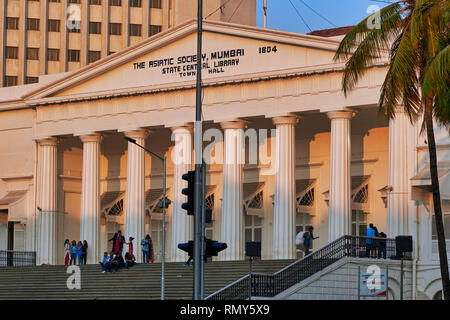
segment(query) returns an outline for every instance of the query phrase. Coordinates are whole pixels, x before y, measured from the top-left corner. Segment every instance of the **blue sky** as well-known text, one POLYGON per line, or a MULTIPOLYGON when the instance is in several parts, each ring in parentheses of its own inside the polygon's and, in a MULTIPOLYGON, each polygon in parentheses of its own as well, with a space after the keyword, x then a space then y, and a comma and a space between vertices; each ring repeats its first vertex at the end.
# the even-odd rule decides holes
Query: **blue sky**
MULTIPOLYGON (((387 3, 365 0, 290 0, 294 5, 312 30, 334 28, 334 26, 316 14, 303 4, 302 1, 321 15, 339 27, 345 26, 354 25, 369 15, 367 12, 368 7, 376 5, 381 8, 387 5, 387 3)), ((309 31, 288 0, 267 0, 268 12, 268 28, 273 29, 301 33, 308 33, 309 31)), ((257 0, 257 27, 263 27, 263 0, 257 0)))

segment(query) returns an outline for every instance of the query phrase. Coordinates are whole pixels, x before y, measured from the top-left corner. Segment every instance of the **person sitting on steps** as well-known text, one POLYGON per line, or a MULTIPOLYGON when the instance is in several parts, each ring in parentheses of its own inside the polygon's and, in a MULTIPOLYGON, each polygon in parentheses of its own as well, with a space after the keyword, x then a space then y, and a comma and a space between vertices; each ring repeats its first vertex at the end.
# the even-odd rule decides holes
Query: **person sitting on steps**
POLYGON ((107 252, 104 252, 104 255, 102 261, 100 262, 100 266, 101 266, 103 270, 102 273, 109 272, 111 272, 111 264, 110 257, 109 257, 107 252))
POLYGON ((124 259, 123 258, 120 254, 116 254, 112 260, 111 261, 111 268, 113 267, 115 268, 115 272, 117 272, 120 267, 124 267, 125 265, 124 259))
POLYGON ((131 253, 127 252, 125 255, 125 266, 127 269, 132 266, 135 265, 135 256, 131 253))

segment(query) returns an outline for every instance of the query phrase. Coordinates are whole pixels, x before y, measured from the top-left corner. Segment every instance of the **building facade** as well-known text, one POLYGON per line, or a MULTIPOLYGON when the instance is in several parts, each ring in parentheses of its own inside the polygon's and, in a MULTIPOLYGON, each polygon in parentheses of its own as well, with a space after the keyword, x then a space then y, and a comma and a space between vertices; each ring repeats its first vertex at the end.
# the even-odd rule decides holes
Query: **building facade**
MULTIPOLYGON (((0 5, 0 59, 2 63, 0 67, 0 87, 36 83, 40 75, 68 72, 73 71, 123 49, 157 33, 197 16, 196 1, 192 0, 3 0, 0 5)), ((256 26, 256 0, 242 2, 237 0, 209 0, 204 3, 204 17, 208 19, 256 26)))
MULTIPOLYGON (((213 212, 213 220, 206 230, 207 237, 228 243, 228 248, 219 255, 218 260, 244 260, 244 244, 248 241, 262 241, 262 259, 296 258, 295 234, 312 225, 319 239, 314 241, 314 250, 346 234, 364 235, 368 224, 373 223, 390 238, 400 235, 412 235, 414 240, 412 294, 414 298, 433 298, 441 286, 431 198, 427 146, 419 124, 412 125, 400 106, 395 119, 389 121, 378 113, 377 104, 387 65, 386 59, 371 67, 367 75, 347 98, 342 93, 341 80, 344 63, 332 61, 340 39, 276 31, 207 20, 204 25, 203 86, 203 143, 207 172, 206 202, 213 212)), ((172 202, 166 216, 166 256, 169 261, 184 261, 187 257, 176 246, 192 238, 192 221, 180 207, 185 198, 180 191, 186 185, 181 176, 193 167, 193 124, 195 117, 196 20, 189 20, 73 72, 41 76, 38 83, 0 89, 0 249, 36 251, 39 264, 62 264, 64 239, 86 240, 89 244, 88 263, 94 263, 112 244, 108 241, 118 229, 135 238, 135 248, 146 233, 151 234, 155 247, 156 261, 161 258, 162 212, 157 205, 162 196, 163 175, 161 162, 125 140, 127 136, 168 159, 167 176, 168 197, 172 202)), ((449 174, 450 140, 447 130, 435 126, 439 160, 439 172, 446 231, 450 226, 450 179, 449 174)))

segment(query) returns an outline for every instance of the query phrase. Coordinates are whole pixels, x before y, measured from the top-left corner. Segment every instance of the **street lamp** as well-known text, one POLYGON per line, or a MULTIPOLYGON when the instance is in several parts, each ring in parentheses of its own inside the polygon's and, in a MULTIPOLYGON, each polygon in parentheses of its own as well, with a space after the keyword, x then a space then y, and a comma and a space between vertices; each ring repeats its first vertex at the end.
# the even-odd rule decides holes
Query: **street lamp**
POLYGON ((137 143, 135 139, 125 136, 124 139, 131 143, 132 143, 141 148, 162 161, 163 163, 163 173, 164 171, 163 180, 163 196, 162 203, 163 215, 162 238, 162 255, 161 260, 162 258, 161 271, 161 300, 164 300, 165 282, 165 213, 166 209, 170 203, 170 200, 166 196, 166 156, 161 156, 142 146, 137 143))

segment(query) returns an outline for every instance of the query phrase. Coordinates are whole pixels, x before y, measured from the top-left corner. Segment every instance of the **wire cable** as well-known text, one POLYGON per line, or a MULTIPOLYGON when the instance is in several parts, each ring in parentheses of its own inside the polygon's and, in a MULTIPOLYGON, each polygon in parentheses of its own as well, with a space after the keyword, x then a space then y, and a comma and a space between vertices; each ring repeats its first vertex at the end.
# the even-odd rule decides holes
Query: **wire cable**
POLYGON ((230 22, 232 18, 242 4, 244 0, 241 0, 241 1, 234 11, 233 13, 228 20, 228 22, 230 22))
POLYGON ((229 0, 220 6, 215 10, 205 17, 204 20, 208 19, 208 18, 219 10, 220 10, 224 7, 225 7, 227 3, 231 1, 232 0, 229 0))
POLYGON ((337 25, 330 21, 330 20, 323 16, 315 10, 302 0, 299 0, 301 3, 307 7, 317 15, 332 25, 332 26, 337 27, 337 25))
POLYGON ((302 22, 306 25, 310 32, 312 32, 312 30, 306 22, 302 16, 294 5, 291 0, 289 0, 290 3, 296 12, 299 17, 301 18, 302 22))

